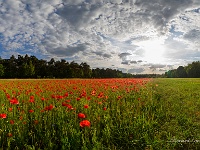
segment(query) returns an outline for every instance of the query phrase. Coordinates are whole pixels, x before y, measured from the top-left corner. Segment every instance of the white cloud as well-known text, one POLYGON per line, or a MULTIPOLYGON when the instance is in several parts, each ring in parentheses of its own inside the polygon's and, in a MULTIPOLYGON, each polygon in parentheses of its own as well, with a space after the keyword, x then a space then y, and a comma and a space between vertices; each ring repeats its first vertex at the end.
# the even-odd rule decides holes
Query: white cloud
MULTIPOLYGON (((193 50, 190 56, 191 60, 195 53, 197 56, 200 45, 199 40, 200 24, 200 13, 199 12, 200 4, 199 0, 148 0, 41 0, 3 0, 0 4, 0 32, 3 37, 0 41, 6 50, 15 52, 16 49, 24 50, 26 45, 31 45, 35 47, 34 52, 38 49, 38 53, 53 57, 71 57, 82 58, 84 62, 89 59, 98 61, 103 66, 110 66, 116 64, 126 69, 130 69, 131 65, 141 65, 134 62, 143 58, 144 50, 137 46, 137 42, 146 41, 162 36, 166 39, 165 44, 169 49, 165 53, 168 58, 173 56, 174 62, 177 59, 187 59, 187 55, 178 55, 184 50, 188 54, 193 50), (172 33, 170 30, 173 25, 174 29, 172 33), (176 35, 180 31, 181 35, 176 35), (108 59, 113 62, 107 62, 108 59), (123 54, 131 54, 129 55, 121 55, 123 54)), ((97 64, 89 62, 91 66, 98 66, 97 64)))

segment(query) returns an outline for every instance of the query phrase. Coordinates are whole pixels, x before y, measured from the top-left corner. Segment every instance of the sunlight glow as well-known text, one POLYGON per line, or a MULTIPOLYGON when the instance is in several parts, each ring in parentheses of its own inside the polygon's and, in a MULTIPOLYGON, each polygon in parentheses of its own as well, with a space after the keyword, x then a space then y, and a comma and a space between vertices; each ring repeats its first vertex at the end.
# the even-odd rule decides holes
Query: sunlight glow
POLYGON ((140 43, 141 48, 144 50, 144 57, 143 59, 149 63, 161 63, 165 61, 164 56, 165 49, 164 45, 164 41, 161 39, 155 39, 153 40, 145 41, 140 43))

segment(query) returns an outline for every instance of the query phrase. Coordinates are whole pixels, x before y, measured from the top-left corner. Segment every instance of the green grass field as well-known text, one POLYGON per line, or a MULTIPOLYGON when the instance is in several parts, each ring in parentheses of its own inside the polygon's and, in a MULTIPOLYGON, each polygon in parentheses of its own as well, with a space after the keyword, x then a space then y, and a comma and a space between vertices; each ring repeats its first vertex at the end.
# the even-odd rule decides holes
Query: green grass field
POLYGON ((51 150, 62 149, 79 150, 77 149, 88 150, 141 150, 148 150, 167 149, 172 150, 193 149, 200 150, 200 79, 154 79, 150 80, 146 79, 103 79, 81 80, 78 79, 74 80, 0 80, 0 149, 29 149, 42 149, 51 150))

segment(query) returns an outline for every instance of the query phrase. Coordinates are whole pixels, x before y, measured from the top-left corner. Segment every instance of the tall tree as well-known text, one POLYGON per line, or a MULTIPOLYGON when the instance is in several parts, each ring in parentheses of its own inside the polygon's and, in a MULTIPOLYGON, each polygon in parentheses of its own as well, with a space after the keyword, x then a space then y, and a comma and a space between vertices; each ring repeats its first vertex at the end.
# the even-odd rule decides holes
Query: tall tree
POLYGON ((86 78, 91 78, 92 74, 92 70, 91 70, 89 65, 85 62, 83 63, 81 63, 80 66, 82 67, 83 73, 83 77, 86 78))
POLYGON ((186 78, 187 76, 187 74, 185 68, 183 66, 179 66, 176 71, 177 77, 180 78, 186 78))
POLYGON ((1 63, 0 65, 0 77, 3 77, 4 75, 4 67, 1 63))

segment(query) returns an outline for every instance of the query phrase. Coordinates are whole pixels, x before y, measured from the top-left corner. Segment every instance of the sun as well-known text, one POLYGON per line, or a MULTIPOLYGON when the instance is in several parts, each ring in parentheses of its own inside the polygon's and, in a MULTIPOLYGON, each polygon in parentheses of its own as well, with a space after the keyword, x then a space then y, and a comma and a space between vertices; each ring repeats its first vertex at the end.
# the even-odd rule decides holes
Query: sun
POLYGON ((161 63, 165 61, 164 56, 165 48, 163 40, 157 39, 153 39, 155 40, 151 40, 145 41, 140 43, 140 47, 144 50, 144 55, 143 60, 147 62, 148 63, 161 63))

